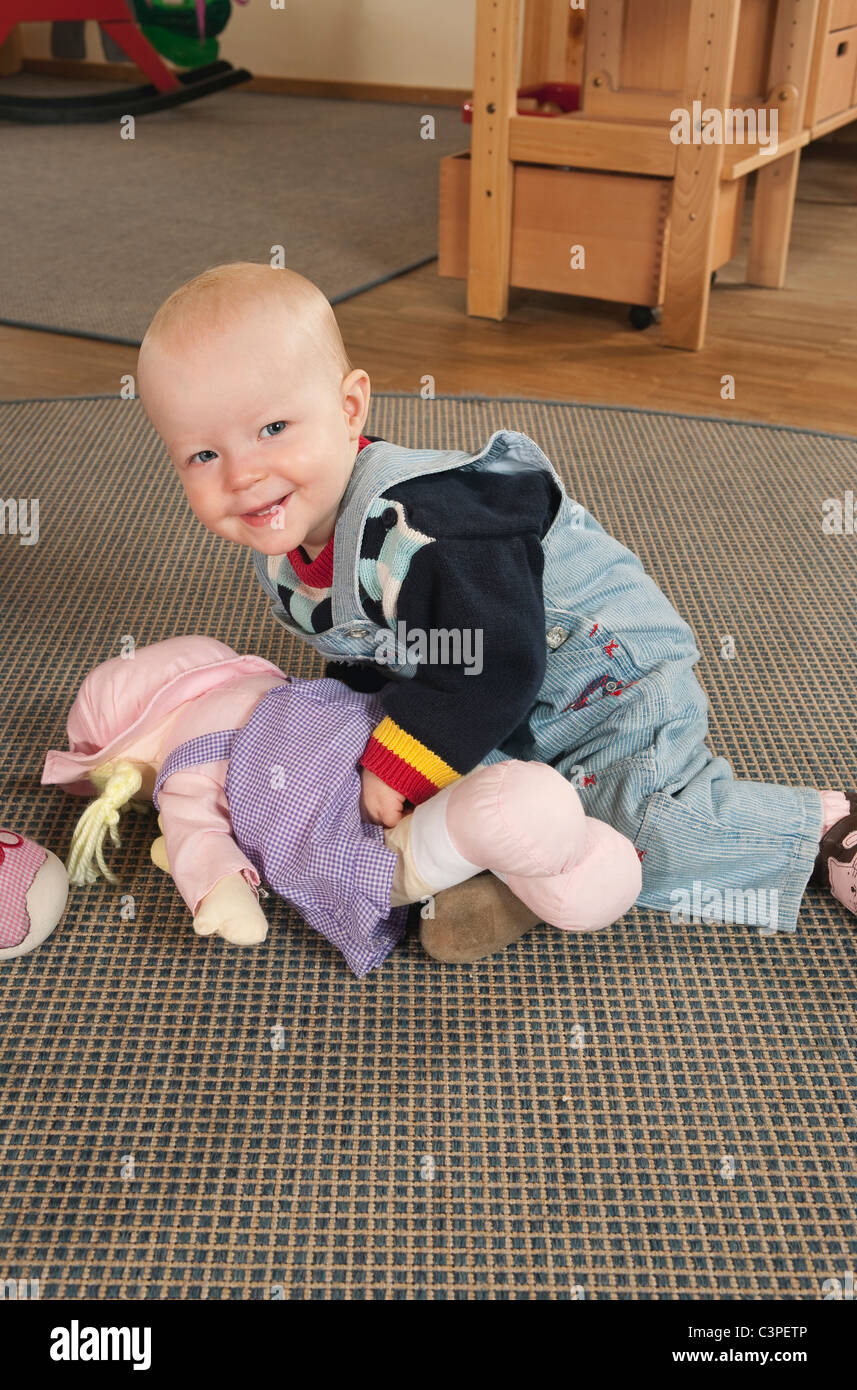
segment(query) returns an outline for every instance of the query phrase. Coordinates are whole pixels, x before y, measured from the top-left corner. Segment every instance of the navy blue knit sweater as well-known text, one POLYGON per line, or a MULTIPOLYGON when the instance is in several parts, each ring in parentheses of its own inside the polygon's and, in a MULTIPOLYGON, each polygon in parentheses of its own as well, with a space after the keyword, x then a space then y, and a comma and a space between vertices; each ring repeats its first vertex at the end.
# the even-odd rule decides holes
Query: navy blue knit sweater
MULTIPOLYGON (((466 466, 413 478, 388 489, 373 503, 361 537, 359 597, 367 618, 404 640, 418 669, 412 679, 391 679, 386 665, 328 662, 324 671, 356 689, 378 691, 386 715, 375 731, 360 762, 417 805, 441 787, 472 770, 494 746, 516 757, 526 751, 528 718, 544 678, 546 656, 542 586, 543 540, 562 498, 551 476, 542 470, 492 472, 466 466)), ((282 558, 277 582, 280 598, 293 620, 310 632, 330 628, 333 538, 312 563, 300 549, 282 558)))

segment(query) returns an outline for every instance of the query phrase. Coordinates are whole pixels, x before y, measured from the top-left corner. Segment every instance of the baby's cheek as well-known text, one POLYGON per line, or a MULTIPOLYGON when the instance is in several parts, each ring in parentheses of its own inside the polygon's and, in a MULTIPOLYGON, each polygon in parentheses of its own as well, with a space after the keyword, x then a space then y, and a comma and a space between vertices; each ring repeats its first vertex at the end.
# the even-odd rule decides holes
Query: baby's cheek
POLYGON ((199 486, 189 485, 186 480, 182 479, 185 497, 194 515, 205 525, 209 524, 211 517, 211 504, 208 490, 199 486))

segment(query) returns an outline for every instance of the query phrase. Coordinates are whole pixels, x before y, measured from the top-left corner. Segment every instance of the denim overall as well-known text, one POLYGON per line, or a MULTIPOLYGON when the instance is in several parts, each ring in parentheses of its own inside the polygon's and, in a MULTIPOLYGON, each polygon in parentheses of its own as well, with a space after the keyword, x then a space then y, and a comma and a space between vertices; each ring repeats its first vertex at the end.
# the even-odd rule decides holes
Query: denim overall
MULTIPOLYGON (((361 449, 340 506, 335 532, 331 630, 310 634, 296 626, 283 608, 265 555, 253 552, 257 575, 272 600, 272 615, 288 630, 331 660, 371 663, 379 630, 362 610, 358 598, 358 556, 365 519, 383 509, 384 490, 413 477, 460 468, 507 472, 532 468, 548 470, 563 495, 556 516, 543 541, 546 674, 526 727, 484 756, 483 765, 513 757, 540 760, 555 767, 578 788, 586 813, 610 824, 633 841, 643 865, 639 905, 678 913, 685 903, 696 920, 759 922, 763 932, 795 930, 800 903, 818 852, 823 816, 819 790, 735 779, 729 763, 706 747, 708 700, 692 669, 700 655, 691 631, 631 551, 610 536, 583 506, 569 497, 551 462, 531 439, 515 431, 499 430, 475 456, 460 451, 414 450, 376 441, 361 449)), ((384 667, 391 679, 408 679, 416 672, 399 647, 400 660, 384 667)))

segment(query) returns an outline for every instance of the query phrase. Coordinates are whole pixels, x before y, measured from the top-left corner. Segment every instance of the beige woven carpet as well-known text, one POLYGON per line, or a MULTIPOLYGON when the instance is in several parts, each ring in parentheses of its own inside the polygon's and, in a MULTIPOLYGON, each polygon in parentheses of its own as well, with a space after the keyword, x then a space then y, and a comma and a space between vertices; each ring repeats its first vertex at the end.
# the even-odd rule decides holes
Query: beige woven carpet
MULTIPOLYGON (((763 939, 753 927, 671 923, 666 915, 635 910, 607 931, 575 938, 544 927, 476 968, 443 966, 424 956, 413 932, 381 970, 358 982, 331 947, 274 899, 269 940, 254 951, 196 938, 179 895, 147 859, 155 818, 135 817, 113 857, 124 884, 75 890, 64 922, 38 952, 0 967, 3 1024, 2 1277, 40 1277, 42 1298, 187 1299, 298 1299, 820 1300, 823 1282, 854 1269, 856 920, 831 899, 809 890, 796 934, 763 939)), ((502 425, 528 432, 564 472, 571 492, 644 561, 696 630, 712 712, 712 742, 742 776, 823 785, 857 785, 853 756, 855 537, 822 535, 822 500, 845 495, 857 476, 857 441, 809 432, 581 406, 387 396, 374 399, 368 431, 404 445, 476 449, 502 425), (735 659, 719 657, 724 633, 735 637, 735 659)), ((65 714, 83 676, 131 634, 138 644, 199 631, 308 675, 321 669, 271 621, 247 553, 209 536, 191 516, 138 403, 100 398, 0 405, 2 498, 40 498, 40 540, 30 547, 2 535, 2 818, 64 856, 82 803, 38 782, 45 749, 63 743, 65 714)))
MULTIPOLYGON (((0 121, 0 187, 3 201, 0 270, 0 322, 138 344, 159 304, 174 289, 209 266, 233 260, 269 262, 272 247, 283 246, 285 264, 316 282, 333 304, 437 257, 438 160, 469 145, 469 132, 456 108, 269 95, 232 89, 175 109, 137 118, 135 140, 119 139, 114 123, 34 127, 0 121), (435 118, 435 139, 420 137, 425 115, 435 118)), ((105 83, 23 73, 0 79, 3 93, 27 96, 55 91, 62 96, 105 91, 105 83)))

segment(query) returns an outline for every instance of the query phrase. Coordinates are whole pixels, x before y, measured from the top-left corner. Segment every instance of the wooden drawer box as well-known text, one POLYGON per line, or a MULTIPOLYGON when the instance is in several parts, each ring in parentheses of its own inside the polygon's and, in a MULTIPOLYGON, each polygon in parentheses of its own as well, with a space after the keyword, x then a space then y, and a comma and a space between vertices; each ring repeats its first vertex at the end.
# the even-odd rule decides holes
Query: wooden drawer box
MULTIPOLYGON (((671 179, 555 168, 517 163, 514 168, 514 188, 510 285, 654 307, 663 302, 671 195, 671 179), (571 247, 584 247, 585 268, 571 269, 571 247)), ((466 279, 468 267, 470 159, 468 151, 445 157, 440 162, 439 228, 439 275, 466 279)), ((722 185, 712 269, 732 258, 738 246, 745 179, 722 185)))
POLYGON ((825 36, 823 52, 819 68, 815 117, 815 121, 821 121, 844 110, 852 105, 855 82, 857 78, 857 25, 832 31, 825 36))

